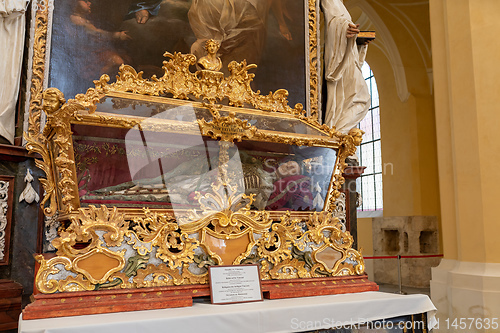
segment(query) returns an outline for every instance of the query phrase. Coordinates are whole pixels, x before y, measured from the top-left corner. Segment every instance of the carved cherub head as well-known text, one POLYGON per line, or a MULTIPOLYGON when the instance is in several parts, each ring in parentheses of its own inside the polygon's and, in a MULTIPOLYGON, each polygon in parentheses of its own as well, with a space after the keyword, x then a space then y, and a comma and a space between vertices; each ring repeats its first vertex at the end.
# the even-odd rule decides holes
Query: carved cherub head
POLYGON ((48 88, 43 92, 42 97, 43 102, 42 107, 42 108, 47 115, 51 115, 61 107, 66 101, 62 92, 56 88, 48 88))
POLYGON ((359 146, 360 145, 362 141, 362 137, 365 132, 358 128, 353 128, 349 131, 348 135, 352 136, 354 140, 354 144, 355 146, 359 146))
POLYGON ((205 50, 206 50, 208 54, 216 54, 220 47, 220 43, 217 41, 213 39, 210 39, 206 41, 205 46, 205 50))

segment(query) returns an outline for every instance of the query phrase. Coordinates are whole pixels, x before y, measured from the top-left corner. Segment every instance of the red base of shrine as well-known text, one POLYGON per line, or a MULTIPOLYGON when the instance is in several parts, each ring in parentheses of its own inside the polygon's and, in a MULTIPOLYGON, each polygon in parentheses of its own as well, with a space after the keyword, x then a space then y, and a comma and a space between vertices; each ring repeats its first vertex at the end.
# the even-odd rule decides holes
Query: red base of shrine
MULTIPOLYGON (((27 306, 23 311, 23 320, 107 313, 134 311, 193 306, 193 298, 198 297, 210 296, 209 284, 197 285, 175 286, 135 289, 118 289, 99 291, 56 293, 52 294, 40 294, 34 295, 35 301, 27 306)), ((264 294, 264 298, 275 299, 325 295, 372 291, 377 291, 378 287, 375 283, 368 280, 366 275, 361 276, 354 276, 319 278, 280 280, 270 280, 262 281, 262 290, 264 294)))
POLYGON ((376 283, 369 281, 366 274, 361 276, 328 277, 322 278, 296 279, 284 280, 270 280, 262 281, 262 289, 264 294, 264 298, 271 299, 276 299, 313 296, 340 294, 361 292, 370 291, 378 291, 379 287, 376 283))

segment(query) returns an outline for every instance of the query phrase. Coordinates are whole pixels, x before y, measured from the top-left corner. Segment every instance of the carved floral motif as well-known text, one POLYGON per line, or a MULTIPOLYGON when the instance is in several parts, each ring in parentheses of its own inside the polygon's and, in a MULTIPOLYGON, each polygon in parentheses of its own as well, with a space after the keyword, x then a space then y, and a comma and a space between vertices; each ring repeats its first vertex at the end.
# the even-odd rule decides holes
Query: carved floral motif
MULTIPOLYGON (((60 237, 52 241, 59 257, 47 260, 38 255, 40 266, 36 279, 38 289, 44 293, 89 290, 97 288, 139 288, 160 286, 208 283, 206 265, 256 263, 260 265, 263 279, 283 279, 349 275, 358 275, 364 273, 364 262, 360 253, 351 248, 353 239, 336 217, 328 212, 313 213, 305 220, 291 217, 290 212, 283 214, 280 222, 273 222, 269 217, 269 213, 250 211, 254 197, 239 193, 226 173, 222 172, 217 182, 212 184, 213 191, 204 195, 198 193, 196 197, 203 212, 192 211, 180 226, 173 216, 144 210, 144 216, 128 222, 116 208, 109 209, 104 206, 79 209, 79 214, 71 218, 71 224, 60 232, 60 237), (223 262, 216 249, 212 248, 207 236, 224 242, 239 239, 243 236, 247 237, 247 244, 234 255, 234 261, 230 263, 223 262), (87 268, 81 268, 79 263, 98 255, 109 257, 107 271, 100 270, 98 275, 87 268), (329 265, 316 257, 326 249, 330 249, 339 253, 339 259, 329 265)), ((220 145, 231 145, 227 141, 220 145)), ((222 159, 221 164, 228 162, 222 159)))
POLYGON ((0 181, 0 261, 3 261, 5 257, 6 241, 6 230, 8 221, 7 218, 8 203, 8 199, 9 181, 0 181))

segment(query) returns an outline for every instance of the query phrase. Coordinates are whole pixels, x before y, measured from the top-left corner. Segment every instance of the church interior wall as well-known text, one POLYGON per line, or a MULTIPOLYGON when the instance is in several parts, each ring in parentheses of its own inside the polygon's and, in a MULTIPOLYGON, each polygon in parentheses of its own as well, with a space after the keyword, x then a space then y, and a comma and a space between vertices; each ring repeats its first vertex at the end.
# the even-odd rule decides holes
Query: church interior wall
MULTIPOLYGON (((494 102, 500 94, 500 85, 496 84, 500 69, 495 69, 492 55, 500 55, 500 43, 491 43, 491 36, 480 31, 496 31, 500 24, 496 17, 500 11, 500 3, 496 0, 459 1, 445 0, 409 3, 405 1, 393 1, 392 5, 376 0, 346 0, 346 5, 362 13, 363 4, 370 5, 391 33, 401 59, 408 96, 402 100, 388 48, 382 37, 371 44, 367 59, 376 77, 380 96, 382 152, 384 199, 383 217, 435 216, 439 221, 440 253, 444 253, 446 260, 435 274, 434 290, 441 288, 445 294, 438 294, 434 299, 440 310, 449 308, 445 287, 452 271, 468 277, 452 288, 454 297, 467 303, 476 298, 478 304, 487 303, 494 307, 492 296, 483 296, 483 284, 472 297, 459 292, 477 281, 476 275, 470 275, 470 271, 490 271, 485 286, 494 285, 498 270, 490 268, 487 263, 500 263, 500 250, 497 239, 500 229, 497 216, 496 205, 500 175, 497 171, 500 158, 500 140, 497 134, 500 117, 494 102), (460 265, 459 262, 474 262, 481 266, 460 265), (432 60, 431 55, 431 30, 432 34, 432 60)), ((16 203, 12 229, 12 242, 11 260, 16 265, 0 267, 0 278, 18 279, 32 279, 32 255, 36 249, 36 223, 39 213, 37 204, 16 203)), ((363 254, 369 256, 374 254, 373 224, 371 218, 359 218, 358 223, 358 242, 363 254)), ((35 169, 31 159, 14 167, 5 163, 0 164, 2 174, 17 175, 17 197, 22 190, 23 178, 28 167, 35 169)), ((367 272, 373 274, 373 261, 367 261, 367 272)), ((31 281, 23 281, 23 285, 32 285, 31 281)), ((378 28, 372 23, 367 23, 368 27, 378 28)))
POLYGON ((457 1, 441 0, 431 2, 430 10, 431 18, 435 88, 436 122, 439 132, 437 144, 440 186, 441 190, 443 239, 444 258, 439 266, 432 270, 431 296, 438 309, 438 319, 463 317, 490 318, 499 312, 500 249, 497 240, 500 229, 498 222, 496 205, 500 176, 497 171, 500 158, 500 138, 497 133, 500 116, 496 110, 500 88, 496 83, 500 70, 492 64, 491 60, 500 57, 500 45, 488 40, 484 31, 494 31, 500 27, 500 23, 497 18, 500 7, 499 1, 457 1))
MULTIPOLYGON (((378 1, 345 1, 348 7, 362 23, 364 29, 377 31, 377 40, 373 42, 367 56, 367 61, 374 73, 380 95, 383 186, 383 217, 391 220, 407 221, 415 216, 428 216, 440 219, 440 205, 436 142, 436 131, 432 77, 432 65, 430 53, 430 29, 428 3, 406 3, 396 2, 389 4, 378 1), (401 93, 402 89, 396 71, 404 72, 406 94, 401 93), (401 59, 399 64, 394 64, 394 59, 401 59)), ((380 254, 378 240, 374 240, 375 231, 372 218, 359 218, 358 223, 358 234, 359 244, 365 255, 370 256, 376 253, 380 254)), ((373 266, 386 266, 382 260, 367 260, 373 266)), ((427 285, 430 275, 430 265, 426 269, 427 285)), ((391 275, 398 275, 394 264, 391 275)), ((394 279, 390 279, 386 282, 392 283, 394 279)))
POLYGON ((37 202, 28 203, 24 200, 19 203, 19 198, 26 185, 24 179, 29 168, 34 179, 31 185, 36 189, 41 188, 37 178, 43 177, 43 173, 36 167, 33 158, 29 158, 20 162, 11 162, 3 160, 0 164, 0 175, 14 176, 14 188, 12 202, 12 213, 10 239, 9 264, 0 266, 0 279, 8 279, 13 280, 19 283, 23 286, 23 295, 25 305, 28 301, 29 297, 33 292, 34 266, 34 254, 39 252, 38 235, 39 230, 38 225, 39 217, 41 213, 37 202))

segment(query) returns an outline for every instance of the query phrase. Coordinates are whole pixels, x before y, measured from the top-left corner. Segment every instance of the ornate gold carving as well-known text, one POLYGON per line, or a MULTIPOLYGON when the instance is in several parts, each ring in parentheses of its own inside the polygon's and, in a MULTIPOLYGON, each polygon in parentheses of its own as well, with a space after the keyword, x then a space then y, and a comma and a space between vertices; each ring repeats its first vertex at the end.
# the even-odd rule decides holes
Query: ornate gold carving
MULTIPOLYGON (((142 246, 138 252, 143 255, 150 251, 154 246, 158 247, 156 253, 156 257, 161 259, 173 268, 181 267, 184 263, 188 264, 194 261, 194 251, 199 245, 198 240, 191 238, 185 233, 181 232, 175 218, 169 215, 153 213, 147 209, 144 209, 145 217, 134 219, 135 226, 133 228, 137 237, 131 239, 139 240, 143 243, 150 243, 149 248, 142 246)), ((134 244, 134 248, 138 248, 138 241, 133 241, 128 244, 134 244)), ((128 231, 126 236, 131 236, 132 232, 128 231)))
POLYGON ((269 272, 272 279, 291 279, 306 278, 310 278, 311 276, 310 272, 305 268, 305 262, 302 262, 296 259, 288 259, 281 262, 274 266, 269 272))
MULTIPOLYGON (((88 109, 91 114, 96 110, 96 104, 104 95, 115 92, 131 92, 144 95, 157 96, 172 94, 174 98, 185 99, 191 96, 197 99, 205 100, 213 104, 226 98, 229 100, 229 105, 240 107, 245 105, 249 105, 259 110, 271 112, 279 112, 293 115, 318 129, 332 136, 338 133, 334 130, 319 124, 316 111, 312 117, 307 117, 302 105, 298 104, 292 109, 288 104, 288 91, 280 89, 267 95, 260 95, 260 91, 254 92, 250 86, 255 74, 249 73, 249 70, 256 68, 256 64, 247 65, 245 60, 240 63, 233 61, 228 65, 230 76, 222 78, 218 72, 204 70, 193 73, 188 68, 196 63, 196 57, 190 54, 172 53, 166 52, 165 56, 171 59, 163 62, 164 75, 160 78, 153 76, 150 80, 142 78, 142 72, 137 73, 135 69, 127 65, 121 66, 115 83, 109 83, 109 75, 103 75, 99 80, 95 81, 95 88, 90 88, 86 94, 80 94, 68 102, 69 104, 76 103, 88 109)), ((317 105, 317 101, 313 103, 317 105)))
POLYGON ((125 221, 122 214, 118 213, 117 207, 110 209, 102 205, 99 209, 93 206, 88 206, 90 207, 85 209, 80 208, 77 215, 70 217, 71 223, 69 227, 60 232, 60 237, 55 239, 52 243, 57 250, 57 254, 72 258, 88 252, 93 249, 99 247, 102 242, 97 233, 98 230, 105 232, 102 237, 107 247, 120 246, 124 241, 124 236, 129 227, 129 222, 125 221), (76 243, 89 243, 84 249, 77 249, 74 247, 76 243))
POLYGON ((61 265, 67 270, 72 269, 72 263, 70 259, 65 257, 55 257, 48 260, 45 260, 42 255, 35 256, 35 258, 40 264, 35 281, 38 290, 43 293, 50 293, 68 291, 73 291, 94 290, 94 285, 89 281, 84 279, 82 274, 75 277, 71 276, 61 280, 51 279, 50 276, 58 273, 62 270, 56 266, 61 265))
POLYGON ((25 132, 24 137, 27 142, 26 149, 30 152, 39 154, 43 160, 35 159, 35 165, 45 173, 46 177, 38 179, 44 188, 45 192, 44 198, 41 200, 40 204, 46 216, 52 216, 57 212, 56 192, 55 183, 51 165, 51 159, 50 154, 47 148, 47 140, 43 135, 39 134, 33 137, 30 132, 25 132), (49 202, 49 206, 45 207, 46 202, 49 202))
POLYGON ((254 233, 262 233, 268 230, 272 222, 269 218, 269 213, 265 212, 251 212, 250 207, 254 199, 254 195, 247 196, 243 193, 238 193, 236 185, 231 184, 231 180, 225 174, 227 171, 227 156, 221 151, 222 157, 220 162, 222 173, 218 182, 212 184, 213 193, 209 193, 202 195, 197 191, 195 198, 199 203, 203 211, 201 215, 194 211, 191 214, 188 218, 182 220, 181 230, 187 233, 199 232, 200 236, 200 244, 210 256, 216 260, 219 265, 223 263, 222 258, 208 246, 206 241, 207 235, 217 239, 226 240, 233 240, 241 238, 245 235, 249 237, 248 245, 245 252, 240 254, 232 263, 224 263, 227 264, 237 264, 243 259, 248 256, 256 242, 254 237, 254 233))
POLYGON ((310 115, 314 120, 319 118, 318 108, 319 100, 319 86, 318 65, 319 67, 318 58, 318 33, 317 29, 318 25, 317 16, 317 0, 309 0, 309 21, 308 19, 309 27, 309 50, 310 88, 310 115))
MULTIPOLYGON (((44 171, 47 177, 46 179, 40 179, 45 191, 45 195, 40 204, 44 211, 45 215, 51 216, 57 211, 56 188, 56 182, 54 178, 54 174, 52 168, 52 161, 48 147, 47 132, 40 133, 39 121, 40 115, 40 111, 32 116, 30 112, 30 130, 26 133, 24 133, 24 137, 27 142, 26 147, 28 151, 37 153, 42 156, 42 160, 34 160, 37 167, 44 171), (36 119, 38 120, 31 127, 31 120, 36 119), (45 207, 46 201, 49 201, 49 206, 45 207)), ((43 94, 40 92, 41 97, 43 97, 42 107, 50 119, 53 115, 65 102, 63 94, 55 88, 51 88, 46 90, 43 94)), ((67 154, 58 160, 59 163, 68 163, 67 154)), ((38 105, 36 101, 33 100, 33 105, 38 105)))
POLYGON ((327 210, 333 212, 336 207, 336 201, 340 194, 339 190, 345 181, 344 177, 342 176, 346 167, 347 167, 346 158, 352 155, 356 152, 356 146, 360 146, 362 139, 363 131, 357 128, 352 128, 348 135, 341 136, 340 147, 337 158, 338 162, 334 171, 333 180, 330 185, 329 194, 327 200, 328 204, 327 206, 327 210))
POLYGON ((342 231, 342 226, 338 219, 327 212, 314 213, 306 223, 309 229, 304 236, 309 238, 314 244, 310 246, 314 249, 312 255, 313 260, 321 266, 314 266, 314 273, 318 269, 323 270, 334 276, 339 275, 350 275, 361 274, 364 270, 364 262, 361 254, 352 248, 353 240, 352 236, 346 231, 342 231), (333 267, 329 268, 327 264, 317 258, 317 254, 325 250, 326 247, 330 247, 341 254, 341 258, 337 260, 333 267))
POLYGON ((115 209, 99 208, 80 209, 78 215, 71 218, 71 223, 53 243, 58 250, 59 256, 46 261, 41 256, 36 258, 41 264, 36 279, 37 288, 45 293, 81 290, 91 290, 95 288, 131 288, 208 283, 206 264, 242 264, 250 262, 260 263, 262 279, 284 279, 347 275, 358 275, 364 273, 364 263, 360 253, 351 248, 353 240, 349 233, 343 231, 340 222, 328 212, 310 214, 307 220, 295 219, 288 213, 283 215, 280 222, 272 223, 267 212, 250 212, 250 206, 254 197, 236 193, 236 188, 230 186, 227 181, 212 184, 214 193, 196 195, 203 210, 200 216, 193 212, 194 221, 179 227, 172 216, 145 211, 146 218, 136 219, 130 223, 115 209), (216 249, 210 247, 212 243, 207 241, 207 237, 225 242, 239 241, 226 258, 236 258, 230 263, 223 260, 216 249), (111 258, 105 268, 96 269, 94 273, 80 264, 86 259, 88 265, 97 253, 111 258), (326 249, 338 252, 340 256, 333 266, 317 258, 326 249), (126 255, 125 249, 119 251, 106 249, 110 247, 123 246, 127 243, 140 254, 132 257, 126 255), (156 248, 156 256, 165 262, 158 265, 148 263, 148 254, 152 252, 156 248), (197 260, 195 253, 208 253, 205 259, 197 260), (75 249, 76 243, 86 243, 86 248, 75 249), (198 273, 193 273, 192 268, 198 266, 198 273), (262 235, 259 239, 254 239, 256 234, 262 235))
POLYGON ((298 219, 292 219, 288 210, 281 218, 281 223, 276 223, 272 225, 271 231, 264 233, 263 236, 259 240, 257 250, 260 257, 264 258, 272 264, 276 264, 282 261, 288 260, 292 257, 291 253, 292 249, 291 247, 295 240, 301 237, 302 231, 298 219))
POLYGON ((209 280, 208 275, 208 270, 206 273, 199 275, 192 274, 189 270, 190 269, 186 269, 183 271, 183 275, 185 283, 183 284, 208 284, 209 280))
POLYGON ((272 142, 277 142, 285 144, 300 146, 316 146, 333 147, 337 145, 337 142, 329 138, 322 138, 302 137, 295 135, 286 135, 281 133, 277 133, 269 131, 259 131, 255 134, 254 138, 261 141, 272 142))
POLYGON ((76 183, 74 179, 75 169, 75 165, 72 153, 72 143, 69 116, 78 111, 78 105, 72 105, 64 104, 65 100, 63 95, 57 88, 49 88, 43 92, 43 103, 42 107, 47 116, 47 123, 42 133, 36 133, 32 130, 25 134, 25 138, 27 142, 26 146, 29 151, 38 153, 42 156, 42 160, 35 160, 36 165, 45 172, 47 179, 40 179, 46 193, 41 203, 41 206, 47 216, 52 216, 57 209, 56 206, 57 188, 61 194, 61 199, 60 203, 63 213, 68 213, 72 211, 76 208, 76 183), (44 208, 46 201, 49 201, 49 207, 44 208), (46 138, 51 137, 50 143, 46 138), (50 151, 52 150, 52 157, 50 151))
POLYGON ((30 89, 31 97, 29 109, 29 124, 28 133, 31 138, 36 139, 40 132, 40 123, 42 100, 43 82, 44 80, 47 32, 48 26, 48 16, 49 10, 48 6, 38 6, 35 19, 35 34, 33 40, 32 76, 30 89))
POLYGON ((178 270, 167 267, 169 266, 161 265, 157 266, 150 264, 144 270, 139 270, 137 276, 133 278, 133 282, 134 282, 137 288, 149 287, 153 287, 173 285, 180 285, 184 280, 180 275, 178 270), (151 275, 151 279, 145 279, 150 275, 151 275))
POLYGON ((198 122, 202 135, 211 136, 214 140, 219 138, 223 141, 233 142, 235 140, 241 142, 243 138, 248 139, 253 138, 257 129, 246 122, 248 121, 236 118, 234 112, 230 112, 229 116, 221 117, 217 112, 214 116, 214 120, 210 122, 206 122, 205 119, 199 119, 198 122))
POLYGON ((219 71, 222 67, 222 63, 221 59, 217 56, 217 52, 220 47, 220 43, 213 39, 208 39, 205 44, 205 50, 207 51, 207 55, 199 59, 198 63, 197 63, 199 67, 206 71, 215 72, 219 71))

